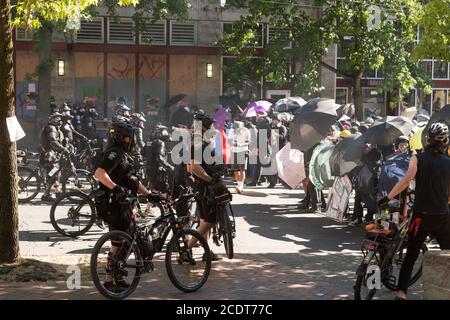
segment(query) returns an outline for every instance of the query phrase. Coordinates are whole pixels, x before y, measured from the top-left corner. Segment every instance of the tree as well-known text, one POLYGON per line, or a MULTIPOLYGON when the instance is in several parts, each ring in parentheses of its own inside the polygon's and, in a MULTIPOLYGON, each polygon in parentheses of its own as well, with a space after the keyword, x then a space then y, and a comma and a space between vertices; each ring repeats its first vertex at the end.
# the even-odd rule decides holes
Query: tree
MULTIPOLYGON (((13 71, 13 51, 12 30, 13 26, 23 25, 35 29, 39 29, 49 22, 61 22, 82 12, 92 11, 94 7, 98 5, 99 0, 54 0, 50 1, 34 0, 0 0, 0 33, 2 37, 0 41, 0 167, 2 174, 2 182, 0 188, 0 263, 15 262, 20 259, 18 230, 18 205, 16 144, 10 142, 6 122, 6 117, 13 117, 15 113, 14 84, 13 71)), ((186 15, 188 6, 185 0, 159 0, 155 1, 123 0, 107 0, 107 5, 112 9, 116 6, 124 6, 133 5, 143 9, 148 17, 159 17, 179 14, 186 15)))
POLYGON ((419 27, 420 25, 422 35, 419 43, 414 50, 414 58, 418 60, 426 58, 433 57, 438 60, 446 61, 450 61, 450 0, 433 0, 425 6, 423 13, 419 19, 419 27))
POLYGON ((295 0, 287 0, 282 2, 250 0, 251 1, 230 0, 224 10, 235 7, 244 7, 249 11, 235 23, 232 31, 224 35, 218 43, 224 54, 237 56, 237 62, 231 67, 243 74, 251 70, 277 86, 290 85, 296 94, 309 96, 321 91, 320 82, 320 66, 351 80, 353 84, 353 94, 357 119, 363 118, 361 81, 366 70, 382 68, 384 79, 378 89, 400 94, 395 102, 408 92, 412 86, 423 87, 427 84, 411 57, 411 49, 415 38, 418 15, 420 4, 414 0, 361 1, 357 0, 338 1, 324 0, 316 1, 316 5, 301 5, 295 0), (256 48, 257 30, 262 22, 276 30, 262 50, 256 48), (321 60, 331 45, 337 45, 340 55, 345 58, 336 68, 321 60), (291 73, 288 67, 294 62, 300 62, 298 73, 291 73), (252 65, 249 61, 252 56, 260 56, 259 63, 252 65), (286 48, 286 41, 291 41, 291 48, 286 48), (378 7, 370 7, 371 4, 378 4, 378 7))

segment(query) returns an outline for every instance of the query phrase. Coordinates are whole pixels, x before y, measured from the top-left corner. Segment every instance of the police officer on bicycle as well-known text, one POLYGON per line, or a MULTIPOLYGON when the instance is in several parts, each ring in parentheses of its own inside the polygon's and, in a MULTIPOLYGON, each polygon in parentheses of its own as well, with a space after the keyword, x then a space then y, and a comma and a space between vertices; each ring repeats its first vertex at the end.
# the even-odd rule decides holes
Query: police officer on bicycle
POLYGON ((71 109, 65 102, 61 112, 62 116, 63 123, 61 127, 62 133, 63 131, 66 147, 73 146, 77 146, 80 144, 76 143, 76 138, 80 142, 89 143, 89 139, 74 128, 72 121, 74 117, 71 114, 71 109))
MULTIPOLYGON (((134 167, 131 155, 135 144, 136 127, 130 124, 123 122, 116 122, 111 129, 111 139, 109 147, 104 152, 95 172, 95 177, 100 181, 100 187, 97 193, 95 201, 98 216, 108 223, 110 230, 120 230, 128 232, 133 218, 130 204, 127 201, 127 197, 136 197, 138 193, 148 196, 149 192, 139 180, 134 167)), ((104 285, 108 290, 121 289, 129 287, 129 284, 122 278, 115 277, 111 269, 106 269, 106 279, 104 285)), ((112 258, 118 251, 120 244, 112 241, 112 247, 108 258, 112 258)))
MULTIPOLYGON (((212 143, 215 136, 215 132, 212 126, 214 119, 202 111, 200 111, 194 114, 194 136, 192 140, 191 159, 187 167, 187 171, 193 175, 196 181, 195 186, 195 190, 197 195, 196 199, 200 217, 200 223, 197 231, 206 239, 208 239, 208 235, 217 221, 217 214, 218 206, 214 199, 217 195, 222 193, 231 195, 221 178, 225 167, 219 163, 210 161, 215 158, 215 153, 212 147, 212 143), (201 125, 201 131, 197 128, 201 125), (212 156, 206 159, 208 154, 212 156), (197 159, 200 154, 201 159, 197 159)), ((211 251, 213 261, 222 259, 211 251)), ((191 248, 195 243, 195 239, 191 239, 188 244, 191 248)))
POLYGON ((50 194, 50 186, 54 185, 56 192, 58 188, 57 184, 58 176, 54 174, 58 162, 62 156, 69 157, 70 153, 69 149, 63 146, 64 139, 64 135, 61 130, 62 120, 62 113, 56 112, 49 116, 48 124, 43 129, 41 133, 40 139, 39 154, 40 152, 39 160, 41 167, 45 169, 46 188, 44 189, 44 193, 42 197, 42 201, 51 201, 55 200, 50 194))

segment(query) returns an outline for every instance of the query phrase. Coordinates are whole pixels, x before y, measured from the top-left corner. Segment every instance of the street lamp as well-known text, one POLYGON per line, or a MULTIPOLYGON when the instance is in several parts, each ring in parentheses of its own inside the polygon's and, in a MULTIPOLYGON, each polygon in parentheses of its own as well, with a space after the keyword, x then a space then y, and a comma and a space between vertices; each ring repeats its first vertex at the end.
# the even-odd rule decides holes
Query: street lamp
POLYGON ((208 78, 212 78, 213 74, 213 67, 212 63, 207 63, 206 66, 206 77, 208 78))
POLYGON ((65 61, 61 59, 59 59, 58 62, 58 76, 64 76, 65 74, 65 61))

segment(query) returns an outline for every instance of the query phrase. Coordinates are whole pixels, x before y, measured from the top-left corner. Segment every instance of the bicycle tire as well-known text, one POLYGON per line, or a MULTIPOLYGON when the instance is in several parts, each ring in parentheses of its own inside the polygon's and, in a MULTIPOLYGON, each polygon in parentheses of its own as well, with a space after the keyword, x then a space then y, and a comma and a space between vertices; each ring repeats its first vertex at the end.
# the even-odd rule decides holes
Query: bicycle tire
MULTIPOLYGON (((360 265, 358 269, 359 270, 361 270, 361 274, 358 275, 354 286, 354 299, 357 300, 362 300, 361 293, 361 292, 363 288, 367 270, 369 264, 372 259, 374 259, 373 255, 372 258, 368 261, 367 262, 363 261, 360 265)), ((377 291, 377 289, 371 289, 368 294, 368 296, 363 300, 372 300, 375 295, 377 291)))
POLYGON ((18 198, 19 196, 18 202, 21 204, 29 202, 35 198, 37 196, 41 189, 41 180, 38 174, 36 174, 35 170, 31 168, 24 166, 19 166, 18 169, 18 198), (25 184, 25 181, 21 181, 21 173, 26 173, 24 172, 29 173, 29 181, 33 176, 36 180, 36 189, 30 196, 23 198, 20 197, 21 189, 21 184, 25 184))
POLYGON ((90 230, 96 220, 96 215, 95 206, 93 202, 89 197, 89 196, 80 191, 75 191, 69 193, 60 195, 53 203, 50 210, 50 219, 52 224, 56 231, 62 235, 69 237, 77 237, 84 234, 90 230), (86 226, 82 229, 77 232, 67 232, 61 228, 56 220, 55 213, 58 206, 65 198, 77 205, 82 205, 84 200, 89 205, 91 212, 91 218, 86 226), (72 201, 76 197, 84 199, 80 201, 72 201))
MULTIPOLYGON (((102 281, 98 276, 97 268, 98 264, 97 265, 98 260, 97 259, 101 249, 103 248, 104 243, 112 239, 123 238, 131 242, 132 240, 131 236, 125 232, 116 230, 105 233, 96 243, 94 247, 93 251, 91 255, 90 266, 91 276, 95 286, 100 293, 105 297, 109 299, 115 300, 119 300, 124 299, 133 293, 139 284, 141 272, 139 269, 136 269, 136 273, 130 286, 127 290, 115 295, 111 294, 111 292, 105 289, 101 282, 102 281)), ((139 249, 135 243, 134 253, 140 258, 140 253, 139 249)))
POLYGON ((173 236, 169 242, 167 246, 166 254, 165 258, 166 270, 169 278, 173 285, 180 290, 187 293, 194 292, 198 290, 205 284, 208 279, 211 269, 211 253, 207 242, 196 230, 190 229, 182 229, 173 236), (200 245, 204 250, 205 270, 202 278, 197 284, 190 286, 181 283, 174 271, 172 265, 172 261, 171 257, 173 252, 179 252, 178 247, 179 239, 182 238, 184 243, 186 234, 195 237, 200 245))
POLYGON ((233 259, 234 255, 233 236, 232 237, 233 230, 232 230, 230 217, 228 213, 227 206, 222 209, 221 215, 221 219, 223 235, 223 240, 226 253, 228 259, 233 259))
POLYGON ((68 193, 74 191, 80 191, 86 194, 88 194, 92 191, 97 188, 97 182, 93 176, 93 174, 87 170, 81 169, 76 169, 75 173, 72 172, 64 176, 63 180, 61 182, 62 188, 62 192, 64 193, 68 193), (67 189, 69 188, 68 184, 69 178, 73 177, 74 175, 77 177, 85 177, 87 182, 89 182, 90 188, 88 189, 81 189, 77 186, 76 185, 74 189, 67 189))

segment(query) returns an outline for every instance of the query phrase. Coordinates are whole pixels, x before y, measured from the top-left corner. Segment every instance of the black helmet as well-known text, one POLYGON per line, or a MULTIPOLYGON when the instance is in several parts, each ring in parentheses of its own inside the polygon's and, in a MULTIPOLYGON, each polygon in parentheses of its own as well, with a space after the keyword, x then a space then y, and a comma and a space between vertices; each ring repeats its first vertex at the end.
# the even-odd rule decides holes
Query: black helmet
POLYGON ((115 122, 110 130, 111 136, 111 137, 115 144, 119 146, 125 150, 126 151, 131 151, 134 147, 135 143, 135 139, 136 127, 128 123, 124 122, 115 122), (128 144, 124 142, 124 137, 128 137, 130 138, 130 142, 128 144))
POLYGON ((442 123, 434 123, 429 127, 428 132, 428 138, 429 142, 438 141, 444 143, 448 143, 449 135, 449 130, 447 125, 442 123))
POLYGON ((202 110, 201 110, 194 113, 194 122, 196 121, 200 121, 202 122, 202 126, 206 128, 210 128, 211 126, 215 121, 213 117, 206 113, 202 110))
POLYGON ((57 125, 61 125, 62 123, 62 119, 63 115, 62 114, 58 112, 55 112, 51 114, 48 119, 50 124, 57 125))
POLYGON ((171 136, 170 135, 169 130, 166 126, 159 124, 155 127, 154 132, 154 138, 159 139, 165 141, 169 141, 171 140, 171 136))

